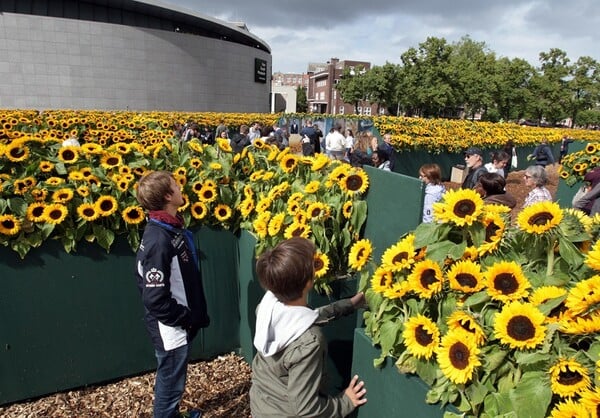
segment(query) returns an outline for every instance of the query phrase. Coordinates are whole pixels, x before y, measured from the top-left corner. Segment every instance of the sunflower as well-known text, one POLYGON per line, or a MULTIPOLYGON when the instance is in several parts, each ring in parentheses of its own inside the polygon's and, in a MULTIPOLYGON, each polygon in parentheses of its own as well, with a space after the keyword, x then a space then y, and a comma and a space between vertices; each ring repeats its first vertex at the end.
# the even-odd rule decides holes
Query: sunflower
POLYGON ((575 315, 582 314, 594 309, 600 301, 600 275, 595 275, 588 279, 577 282, 570 290, 565 301, 565 306, 575 315))
POLYGON ((311 194, 315 193, 319 190, 320 186, 320 182, 315 180, 313 181, 311 181, 307 184, 306 185, 304 191, 309 194, 311 194))
POLYGON ((434 204, 434 219, 443 222, 452 222, 458 226, 471 225, 478 217, 482 211, 484 203, 480 195, 475 191, 471 189, 460 189, 456 190, 449 190, 444 196, 443 200, 434 204))
POLYGON ((100 162, 102 167, 107 170, 117 167, 122 164, 122 158, 121 154, 108 152, 104 154, 101 158, 100 162))
POLYGON ((495 300, 503 302, 513 301, 528 296, 528 290, 531 286, 524 274, 520 265, 512 261, 502 261, 494 264, 485 272, 485 279, 488 294, 495 300))
POLYGON ((399 282, 394 283, 387 289, 383 293, 384 297, 391 299, 398 299, 404 297, 410 290, 408 281, 404 280, 399 282))
POLYGON ((285 217, 285 213, 278 213, 271 217, 271 218, 268 224, 268 232, 269 236, 276 236, 280 231, 282 227, 285 217))
POLYGON ((590 416, 586 408, 582 402, 575 401, 571 399, 566 399, 565 401, 557 403, 551 411, 549 417, 550 418, 586 418, 590 416))
POLYGON ((404 324, 404 329, 402 335, 406 349, 416 357, 422 359, 430 359, 433 355, 440 339, 440 331, 434 322, 426 316, 419 314, 409 318, 404 324))
MULTIPOLYGON (((346 164, 340 164, 332 170, 328 176, 328 179, 336 183, 337 183, 341 182, 344 178, 350 174, 350 170, 351 170, 350 166, 346 164)), ((336 164, 332 160, 331 164, 336 164)))
POLYGON ((342 190, 349 194, 357 195, 361 195, 367 190, 368 186, 368 178, 366 174, 363 170, 358 170, 342 178, 339 183, 342 190))
POLYGON ((567 290, 564 288, 556 286, 542 286, 533 291, 529 298, 529 302, 535 306, 539 306, 551 300, 560 298, 562 301, 559 305, 552 309, 550 313, 547 316, 547 322, 558 322, 564 319, 566 309, 565 301, 567 294, 567 290))
POLYGON ((476 368, 482 365, 478 356, 480 351, 473 339, 466 336, 464 332, 448 332, 442 339, 440 344, 436 350, 438 364, 444 375, 451 381, 456 384, 464 384, 468 382, 472 379, 476 368))
POLYGON ((309 204, 306 210, 307 216, 313 220, 323 220, 328 218, 330 213, 330 207, 324 203, 320 202, 314 202, 309 204))
POLYGON ((371 286, 374 292, 378 293, 383 294, 391 288, 393 280, 393 272, 390 270, 380 266, 375 271, 372 276, 371 281, 371 286))
POLYGON ((258 213, 260 213, 266 211, 270 209, 273 202, 272 198, 267 197, 263 197, 257 202, 256 209, 258 213))
POLYGON ((133 206, 129 206, 122 210, 121 213, 123 219, 127 224, 131 225, 135 225, 139 224, 144 221, 145 217, 144 211, 141 206, 135 205, 133 206))
POLYGON ((98 155, 103 154, 104 150, 102 146, 96 143, 85 143, 80 146, 83 153, 93 155, 98 155))
POLYGON ((35 222, 41 222, 45 221, 43 216, 46 204, 42 202, 35 202, 30 204, 27 208, 26 213, 26 217, 28 221, 35 222))
POLYGON ((12 162, 22 162, 27 160, 30 154, 29 148, 20 141, 15 141, 6 146, 4 150, 4 155, 12 162))
POLYGON ((56 190, 52 195, 52 200, 57 203, 66 203, 68 202, 72 199, 74 194, 73 190, 65 188, 63 188, 56 190))
POLYGON ((600 271, 600 241, 597 241, 588 253, 585 259, 585 264, 589 266, 591 268, 597 271, 600 271))
POLYGON ((199 200, 203 202, 208 203, 215 201, 217 199, 218 195, 216 186, 211 186, 204 184, 201 188, 199 192, 197 194, 199 200))
POLYGON ((292 154, 288 154, 283 157, 280 161, 280 166, 283 171, 287 173, 290 173, 294 171, 298 164, 298 158, 294 155, 292 154))
POLYGON ((389 267, 394 271, 400 271, 405 268, 409 268, 415 261, 414 254, 415 256, 414 239, 414 235, 410 234, 409 235, 387 249, 382 256, 382 265, 389 267))
POLYGON ((107 217, 113 214, 117 211, 118 207, 118 203, 116 199, 112 196, 108 195, 104 195, 99 197, 95 203, 97 212, 101 215, 99 216, 107 217))
POLYGON ((348 265, 356 271, 360 271, 365 265, 369 260, 372 254, 373 249, 371 243, 368 239, 361 239, 353 244, 350 250, 349 257, 348 265))
POLYGON ((85 220, 90 222, 98 219, 100 215, 96 207, 93 203, 83 203, 77 207, 77 212, 80 217, 85 220))
POLYGON ((46 206, 44 210, 43 216, 45 223, 55 224, 59 224, 63 222, 68 214, 68 208, 62 204, 58 203, 53 203, 46 206))
POLYGON ((492 252, 498 248, 506 227, 506 223, 501 215, 493 211, 489 211, 484 214, 482 222, 485 228, 485 241, 479 246, 478 251, 479 255, 481 256, 492 252))
POLYGON ((559 331, 565 334, 576 335, 581 335, 592 334, 600 332, 600 312, 596 310, 584 315, 574 315, 567 309, 563 318, 559 323, 559 331))
POLYGON ((534 348, 541 344, 545 337, 546 328, 543 324, 545 320, 545 316, 534 305, 527 303, 513 302, 504 306, 501 312, 495 315, 494 325, 495 337, 500 339, 501 343, 509 345, 511 348, 522 349, 527 349, 534 348))
POLYGON ((79 186, 76 190, 76 191, 80 197, 85 197, 89 196, 90 192, 90 190, 88 186, 79 186))
POLYGON ((520 229, 530 234, 543 234, 550 231, 560 223, 563 217, 562 211, 557 203, 544 201, 542 202, 535 203, 523 209, 519 214, 517 219, 517 223, 520 229))
POLYGON ((486 338, 484 330, 478 322, 470 315, 466 312, 458 310, 452 313, 448 318, 446 322, 450 331, 465 332, 469 337, 474 339, 476 345, 480 346, 484 343, 486 338))
POLYGON ((586 409, 592 418, 596 418, 600 416, 600 393, 597 387, 592 390, 588 390, 581 393, 580 403, 584 405, 586 409))
POLYGON ((240 211, 241 215, 244 219, 247 219, 254 209, 254 202, 252 198, 245 198, 238 206, 238 210, 240 211))
POLYGON ((44 173, 48 173, 52 171, 54 169, 54 165, 52 162, 48 161, 41 161, 38 166, 40 171, 44 173))
POLYGON ((464 293, 474 293, 480 291, 484 286, 484 276, 481 270, 481 266, 473 261, 469 260, 462 260, 453 264, 447 272, 448 281, 451 289, 463 292, 464 293))
POLYGON ((320 252, 315 252, 314 263, 315 277, 320 278, 324 276, 328 272, 329 268, 329 263, 330 263, 329 259, 327 255, 320 252))
POLYGON ((259 214, 252 224, 255 231, 259 238, 265 238, 268 233, 268 223, 271 216, 271 212, 266 211, 259 214))
POLYGON ((17 217, 11 214, 0 215, 0 234, 9 236, 13 236, 19 233, 21 229, 21 223, 17 217))
POLYGON ((345 202, 342 208, 342 212, 343 216, 347 219, 350 219, 352 213, 353 203, 352 201, 349 201, 345 202))
POLYGON ((443 286, 443 273, 439 265, 433 260, 426 259, 415 264, 412 271, 408 277, 408 281, 411 288, 414 291, 422 298, 430 298, 441 291, 443 286))
POLYGON ((318 171, 327 166, 330 162, 331 161, 327 155, 323 153, 318 153, 320 154, 316 154, 311 163, 311 170, 314 172, 318 171))
POLYGON ((568 359, 564 358, 560 358, 549 370, 551 387, 552 392, 562 397, 572 397, 578 395, 583 391, 589 388, 591 383, 587 369, 576 360, 572 358, 568 359))
POLYGON ((39 202, 45 200, 48 194, 48 190, 43 188, 34 188, 30 192, 35 201, 39 202))
POLYGON ((222 138, 217 138, 216 140, 217 146, 218 144, 219 149, 225 152, 232 152, 232 148, 230 144, 228 139, 222 138))
POLYGON ((293 223, 286 227, 284 233, 284 237, 287 239, 294 237, 299 237, 308 238, 311 233, 311 227, 306 224, 298 221, 294 221, 293 223))

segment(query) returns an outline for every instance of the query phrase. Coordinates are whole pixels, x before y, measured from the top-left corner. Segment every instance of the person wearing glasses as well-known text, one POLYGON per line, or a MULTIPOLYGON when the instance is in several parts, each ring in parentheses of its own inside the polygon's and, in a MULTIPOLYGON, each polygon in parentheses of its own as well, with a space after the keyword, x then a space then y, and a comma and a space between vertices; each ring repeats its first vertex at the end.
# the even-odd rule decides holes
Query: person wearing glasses
POLYGON ((524 176, 524 184, 532 189, 527 196, 522 207, 524 208, 536 203, 544 201, 552 201, 552 196, 549 190, 545 187, 548 181, 547 174, 544 167, 540 165, 530 166, 526 169, 524 176))
POLYGON ((462 184, 462 189, 474 189, 478 181, 479 177, 483 174, 487 172, 487 170, 484 165, 483 158, 483 154, 481 149, 476 147, 471 147, 464 152, 465 163, 469 170, 467 175, 462 184))

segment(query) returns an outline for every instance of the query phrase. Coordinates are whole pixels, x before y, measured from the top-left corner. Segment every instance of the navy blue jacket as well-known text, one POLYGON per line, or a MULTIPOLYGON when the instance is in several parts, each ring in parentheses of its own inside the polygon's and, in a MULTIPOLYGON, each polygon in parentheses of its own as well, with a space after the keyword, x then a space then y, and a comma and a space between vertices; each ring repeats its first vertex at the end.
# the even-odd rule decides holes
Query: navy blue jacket
POLYGON ((191 341, 200 329, 208 326, 209 320, 197 255, 190 231, 177 228, 165 223, 151 219, 146 226, 136 258, 136 275, 138 287, 141 293, 145 311, 144 319, 151 338, 155 347, 167 351, 180 347, 191 341))

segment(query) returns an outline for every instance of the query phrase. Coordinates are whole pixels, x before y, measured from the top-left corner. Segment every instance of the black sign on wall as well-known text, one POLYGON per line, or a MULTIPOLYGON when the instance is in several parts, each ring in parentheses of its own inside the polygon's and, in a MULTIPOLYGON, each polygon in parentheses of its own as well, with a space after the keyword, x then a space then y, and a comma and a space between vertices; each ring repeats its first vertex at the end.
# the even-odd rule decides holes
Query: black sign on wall
POLYGON ((267 61, 262 59, 256 58, 255 59, 255 82, 264 83, 268 82, 267 81, 267 61))

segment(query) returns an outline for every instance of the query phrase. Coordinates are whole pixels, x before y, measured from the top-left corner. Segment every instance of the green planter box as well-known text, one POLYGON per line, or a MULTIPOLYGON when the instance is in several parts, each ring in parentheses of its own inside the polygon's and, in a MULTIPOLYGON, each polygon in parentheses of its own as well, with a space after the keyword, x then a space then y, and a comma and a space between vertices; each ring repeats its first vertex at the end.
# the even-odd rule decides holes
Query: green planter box
MULTIPOLYGON (((0 317, 4 319, 0 331, 0 404, 3 404, 141 373, 156 368, 154 352, 143 322, 143 308, 134 277, 135 255, 124 239, 118 239, 109 254, 98 246, 84 242, 79 244, 76 253, 67 254, 57 241, 50 241, 29 253, 24 261, 16 253, 7 249, 0 249, 0 276, 3 288, 0 294, 0 317)), ((237 350, 239 343, 238 285, 236 280, 237 238, 229 232, 204 228, 194 233, 202 261, 202 271, 211 319, 210 327, 202 331, 194 341, 192 348, 192 359, 209 358, 221 353, 237 350)))
POLYGON ((402 374, 398 371, 393 362, 388 359, 382 368, 378 369, 373 366, 373 360, 379 357, 380 351, 372 345, 371 341, 365 334, 363 328, 355 329, 354 338, 354 347, 352 365, 352 373, 357 375, 365 382, 368 402, 357 410, 356 417, 361 418, 386 417, 401 417, 428 418, 443 417, 445 411, 459 412, 452 407, 442 408, 438 405, 430 405, 425 402, 428 387, 418 376, 402 374))

